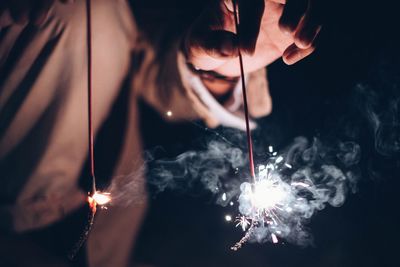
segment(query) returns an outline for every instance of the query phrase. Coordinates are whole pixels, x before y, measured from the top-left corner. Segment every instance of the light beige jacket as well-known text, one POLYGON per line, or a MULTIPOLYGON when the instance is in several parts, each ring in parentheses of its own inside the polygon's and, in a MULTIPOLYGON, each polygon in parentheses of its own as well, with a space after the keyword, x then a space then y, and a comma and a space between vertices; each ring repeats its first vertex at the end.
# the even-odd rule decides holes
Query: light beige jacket
MULTIPOLYGON (((87 193, 78 187, 78 180, 88 153, 87 134, 86 41, 84 1, 78 0, 71 4, 65 5, 56 1, 46 24, 40 28, 29 25, 15 25, 6 14, 0 15, 0 230, 17 233, 43 228, 61 219, 85 203, 87 193)), ((143 174, 142 151, 138 123, 139 117, 136 99, 143 98, 163 115, 169 109, 175 116, 165 118, 171 120, 188 120, 202 118, 211 128, 220 124, 185 82, 186 69, 183 56, 178 51, 178 42, 174 43, 160 55, 162 44, 150 41, 147 34, 139 35, 128 7, 124 0, 92 0, 93 34, 93 114, 95 134, 103 124, 126 78, 132 74, 132 89, 129 96, 129 106, 122 149, 114 169, 113 181, 110 190, 113 195, 122 195, 126 184, 130 184, 129 201, 121 202, 116 201, 108 210, 99 212, 87 245, 90 266, 100 267, 104 266, 117 267, 127 265, 136 234, 146 207, 146 195, 143 174), (131 63, 134 69, 130 73, 131 63)), ((267 88, 265 70, 250 75, 248 88, 250 115, 261 116, 270 113, 271 103, 267 88)))

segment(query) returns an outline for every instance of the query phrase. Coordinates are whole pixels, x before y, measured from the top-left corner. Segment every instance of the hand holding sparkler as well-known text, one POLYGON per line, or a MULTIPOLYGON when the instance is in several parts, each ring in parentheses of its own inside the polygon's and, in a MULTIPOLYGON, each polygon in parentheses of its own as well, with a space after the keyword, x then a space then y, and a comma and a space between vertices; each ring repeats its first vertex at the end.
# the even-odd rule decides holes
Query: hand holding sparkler
POLYGON ((203 70, 213 71, 226 76, 240 76, 240 71, 237 64, 237 47, 243 51, 243 60, 246 67, 246 72, 251 72, 266 66, 282 56, 284 62, 290 65, 299 61, 311 54, 315 49, 315 40, 321 28, 320 11, 316 6, 319 0, 246 0, 236 1, 239 13, 239 29, 242 33, 239 41, 236 35, 233 7, 231 0, 224 1, 213 1, 191 27, 184 41, 184 48, 190 62, 197 68, 203 70))

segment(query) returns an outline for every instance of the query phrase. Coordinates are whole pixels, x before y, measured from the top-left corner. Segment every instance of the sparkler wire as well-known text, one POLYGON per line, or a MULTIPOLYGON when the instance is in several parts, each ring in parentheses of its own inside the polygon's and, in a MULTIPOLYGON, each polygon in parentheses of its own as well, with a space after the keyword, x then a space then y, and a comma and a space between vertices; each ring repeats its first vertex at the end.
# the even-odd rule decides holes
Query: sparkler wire
MULTIPOLYGON (((91 195, 95 194, 97 190, 96 189, 95 171, 94 148, 93 126, 92 103, 92 98, 93 94, 92 87, 92 38, 91 15, 91 0, 86 0, 86 27, 87 61, 87 81, 88 103, 87 115, 88 117, 88 147, 89 153, 90 173, 92 180, 92 189, 91 195)), ((94 202, 90 203, 91 208, 88 215, 88 221, 83 232, 80 237, 78 241, 74 246, 68 256, 69 259, 73 260, 87 239, 93 225, 96 211, 96 204, 94 199, 94 202)))
MULTIPOLYGON (((250 130, 248 109, 247 96, 245 80, 243 61, 243 59, 240 47, 238 44, 238 54, 239 59, 240 71, 242 87, 242 91, 244 107, 245 118, 246 126, 246 131, 248 147, 249 158, 250 172, 252 178, 253 184, 255 181, 255 169, 253 155, 252 139, 250 130)), ((240 44, 240 37, 239 22, 237 10, 236 0, 232 0, 234 11, 235 26, 236 30, 237 38, 237 43, 240 44)))
POLYGON ((92 88, 92 38, 91 15, 91 0, 86 0, 86 21, 87 33, 86 37, 87 41, 87 79, 88 101, 88 143, 90 167, 90 174, 92 178, 92 187, 93 195, 96 191, 95 173, 94 150, 94 139, 93 135, 92 104, 92 97, 93 93, 92 88))

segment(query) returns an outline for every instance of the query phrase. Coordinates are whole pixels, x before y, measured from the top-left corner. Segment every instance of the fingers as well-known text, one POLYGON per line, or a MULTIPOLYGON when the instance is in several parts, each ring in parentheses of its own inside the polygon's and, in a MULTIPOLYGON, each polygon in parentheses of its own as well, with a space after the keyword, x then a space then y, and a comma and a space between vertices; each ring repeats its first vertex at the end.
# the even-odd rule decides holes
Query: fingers
POLYGON ((301 18, 302 18, 306 11, 308 6, 308 0, 287 0, 281 17, 279 21, 279 25, 282 31, 289 34, 294 33, 299 23, 301 18))
POLYGON ((279 21, 279 28, 285 33, 293 36, 294 43, 286 49, 283 55, 283 59, 286 64, 290 65, 295 63, 311 54, 315 49, 315 40, 321 29, 320 9, 319 11, 315 5, 319 0, 287 0, 281 17, 279 21))
POLYGON ((232 0, 215 0, 208 3, 207 7, 193 25, 189 31, 183 42, 185 51, 190 61, 196 58, 200 58, 203 56, 209 56, 218 59, 228 59, 237 56, 238 50, 238 46, 246 53, 252 54, 255 49, 264 10, 264 0, 235 0, 235 6, 232 0), (240 39, 237 37, 234 17, 234 6, 238 9, 240 39))
POLYGON ((311 45, 321 29, 320 21, 319 21, 318 17, 319 13, 314 11, 314 6, 312 2, 310 2, 307 12, 301 20, 296 31, 294 41, 295 39, 295 44, 300 48, 306 49, 307 48, 311 47, 311 45))
POLYGON ((296 46, 296 44, 293 44, 287 48, 284 52, 282 56, 283 61, 288 65, 290 65, 294 64, 308 56, 315 51, 315 47, 313 46, 311 46, 305 49, 302 49, 296 46))

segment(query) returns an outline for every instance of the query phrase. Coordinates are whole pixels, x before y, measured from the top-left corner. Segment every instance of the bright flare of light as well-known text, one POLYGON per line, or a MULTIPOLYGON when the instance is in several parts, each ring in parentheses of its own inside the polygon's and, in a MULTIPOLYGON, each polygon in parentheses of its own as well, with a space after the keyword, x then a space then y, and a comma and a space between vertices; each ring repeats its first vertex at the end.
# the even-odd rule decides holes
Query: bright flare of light
POLYGON ((269 209, 273 208, 276 204, 280 203, 285 197, 286 193, 280 186, 274 183, 274 181, 268 180, 262 180, 254 183, 254 189, 251 196, 253 205, 258 209, 269 209))
POLYGON ((110 193, 104 192, 96 191, 91 197, 96 203, 97 204, 101 206, 104 205, 108 204, 111 200, 111 198, 110 193))
POLYGON ((167 116, 170 117, 173 115, 172 111, 168 110, 166 113, 167 116))
POLYGON ((273 159, 265 165, 259 165, 257 174, 253 183, 243 182, 240 188, 241 192, 239 199, 239 205, 240 215, 236 217, 236 227, 241 227, 246 233, 240 241, 235 244, 231 249, 236 250, 242 246, 247 241, 252 238, 254 231, 267 229, 270 234, 272 243, 279 243, 278 237, 282 236, 280 215, 291 203, 292 196, 291 193, 291 185, 284 181, 279 173, 281 166, 279 163, 284 161, 282 156, 277 158, 278 163, 273 159))
POLYGON ((230 215, 225 215, 225 220, 228 222, 232 221, 232 216, 230 215))

